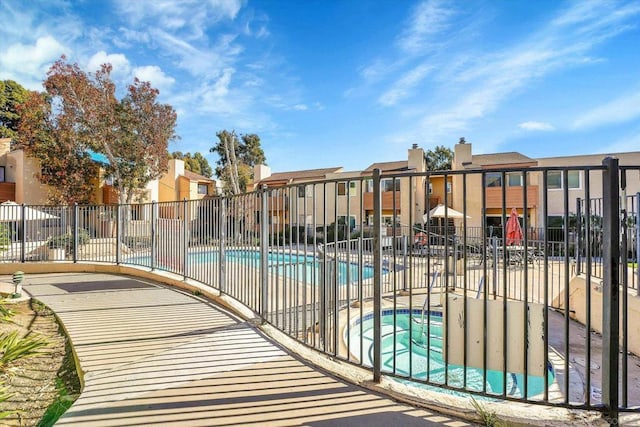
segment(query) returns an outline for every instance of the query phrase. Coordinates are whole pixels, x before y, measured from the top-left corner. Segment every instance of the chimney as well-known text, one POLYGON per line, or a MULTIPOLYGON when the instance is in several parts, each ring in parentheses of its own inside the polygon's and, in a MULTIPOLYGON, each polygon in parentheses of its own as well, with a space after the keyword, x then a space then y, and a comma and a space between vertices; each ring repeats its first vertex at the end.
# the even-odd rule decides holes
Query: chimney
POLYGON ((253 182, 256 183, 271 176, 271 170, 268 166, 259 164, 254 166, 254 171, 253 182))
POLYGON ((465 138, 461 137, 459 141, 454 148, 454 160, 452 166, 453 170, 457 170, 464 169, 466 165, 472 164, 472 144, 466 142, 465 138))
POLYGON ((418 144, 413 144, 411 149, 408 150, 408 169, 414 169, 418 172, 426 172, 426 164, 424 156, 424 150, 418 147, 418 144))

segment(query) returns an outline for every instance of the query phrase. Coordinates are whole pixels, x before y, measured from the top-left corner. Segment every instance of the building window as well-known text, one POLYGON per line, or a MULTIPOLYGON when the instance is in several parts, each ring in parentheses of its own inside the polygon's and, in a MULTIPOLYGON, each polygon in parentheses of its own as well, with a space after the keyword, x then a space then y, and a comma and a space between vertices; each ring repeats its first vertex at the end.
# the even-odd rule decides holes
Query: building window
POLYGON ((298 186, 297 188, 298 198, 304 198, 305 196, 305 186, 298 186))
POLYGON ((431 194, 433 193, 433 185, 430 181, 428 187, 428 193, 431 194))
POLYGON ((573 171, 568 171, 568 187, 571 189, 578 189, 581 187, 580 184, 580 175, 579 171, 571 170, 573 171))
POLYGON ((357 183, 354 181, 350 181, 349 184, 349 195, 352 196, 356 196, 357 192, 357 183))
POLYGON ((400 191, 400 180, 398 179, 382 179, 381 182, 381 191, 386 192, 396 191, 400 191))
POLYGON ((521 173, 507 173, 507 182, 508 186, 512 187, 517 186, 523 186, 523 177, 521 173))
POLYGON ((502 173, 498 172, 490 172, 492 173, 487 173, 485 176, 485 181, 486 187, 502 187, 502 173))
POLYGON ((337 185, 337 192, 339 196, 343 196, 346 195, 346 182, 338 182, 337 185))
MULTIPOLYGON (((549 189, 563 189, 563 171, 548 171, 547 176, 547 183, 549 189)), ((580 171, 571 170, 567 171, 568 175, 568 189, 580 189, 580 171)))
MULTIPOLYGON (((388 178, 381 180, 381 191, 384 192, 396 191, 400 191, 400 179, 394 179, 388 178)), ((368 179, 364 183, 366 192, 373 192, 373 180, 368 179)), ((353 190, 355 195, 355 181, 354 183, 353 190)))
POLYGON ((446 190, 448 194, 451 194, 452 192, 452 184, 451 182, 447 182, 446 185, 446 190))
MULTIPOLYGON (((342 196, 346 195, 347 182, 340 182, 338 183, 337 184, 337 189, 338 195, 342 196)), ((350 181, 349 183, 348 181, 349 192, 349 196, 355 196, 356 194, 356 182, 354 181, 350 181)))
MULTIPOLYGON (((353 231, 356 227, 356 216, 350 214, 349 219, 349 232, 353 231)), ((347 224, 347 216, 345 215, 338 215, 337 218, 337 224, 340 226, 346 226, 347 224)))
POLYGON ((4 166, 0 166, 0 182, 5 182, 5 168, 4 166))
POLYGON ((197 191, 198 189, 198 194, 203 195, 207 195, 208 193, 208 185, 206 184, 198 184, 197 191))

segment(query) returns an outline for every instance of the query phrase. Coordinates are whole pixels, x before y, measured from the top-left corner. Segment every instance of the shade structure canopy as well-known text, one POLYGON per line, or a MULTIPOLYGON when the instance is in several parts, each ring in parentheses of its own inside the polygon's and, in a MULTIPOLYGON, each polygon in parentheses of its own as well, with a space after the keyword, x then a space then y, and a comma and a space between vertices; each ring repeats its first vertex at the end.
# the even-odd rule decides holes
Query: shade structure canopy
MULTIPOLYGON (((23 207, 12 201, 8 201, 0 204, 0 222, 10 222, 21 221, 23 218, 23 207)), ((24 209, 24 216, 27 221, 41 220, 56 219, 60 217, 45 212, 43 211, 25 206, 24 209)))
MULTIPOLYGON (((428 214, 423 214, 423 222, 427 222, 430 219, 437 218, 461 219, 465 217, 464 214, 458 211, 451 208, 446 207, 442 204, 438 204, 437 206, 430 210, 428 214)), ((471 218, 468 215, 467 218, 471 218)))
POLYGON ((512 208, 509 218, 506 224, 506 245, 518 245, 522 244, 523 238, 523 232, 518 218, 518 214, 516 208, 512 208))

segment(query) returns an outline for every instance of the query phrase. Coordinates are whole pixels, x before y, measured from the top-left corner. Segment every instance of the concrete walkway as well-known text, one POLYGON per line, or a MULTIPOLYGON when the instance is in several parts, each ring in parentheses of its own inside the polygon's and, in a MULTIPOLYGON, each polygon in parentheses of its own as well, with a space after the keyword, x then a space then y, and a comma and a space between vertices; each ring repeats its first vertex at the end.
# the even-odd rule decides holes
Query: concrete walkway
POLYGON ((101 274, 50 274, 29 276, 23 289, 53 309, 62 321, 70 336, 84 374, 85 387, 80 397, 56 425, 65 426, 126 426, 171 424, 183 426, 226 426, 230 425, 291 426, 427 426, 431 425, 466 426, 470 423, 405 405, 335 378, 289 354, 254 327, 216 305, 191 295, 161 285, 127 277, 101 274))

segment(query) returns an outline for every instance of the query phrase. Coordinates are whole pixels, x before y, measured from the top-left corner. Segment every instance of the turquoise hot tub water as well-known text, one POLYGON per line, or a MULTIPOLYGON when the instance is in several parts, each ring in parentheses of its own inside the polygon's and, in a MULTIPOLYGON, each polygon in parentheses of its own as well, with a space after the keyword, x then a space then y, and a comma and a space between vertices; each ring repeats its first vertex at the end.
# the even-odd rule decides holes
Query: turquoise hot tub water
MULTIPOLYGON (((394 354, 396 373, 401 376, 410 376, 419 380, 427 380, 432 383, 445 384, 445 373, 450 387, 463 388, 465 371, 464 366, 449 364, 446 370, 442 351, 442 313, 433 311, 423 316, 422 310, 396 309, 394 322, 394 310, 383 310, 381 320, 382 371, 392 373, 394 369, 394 354)), ((363 365, 373 366, 373 314, 370 313, 352 323, 348 331, 350 352, 359 358, 362 344, 363 365)), ((486 370, 486 388, 488 394, 503 395, 503 371, 486 370)), ((485 377, 482 369, 466 367, 467 390, 482 391, 485 377)), ((507 395, 513 397, 522 397, 524 378, 522 374, 507 373, 507 395)), ((544 393, 544 377, 528 375, 527 396, 531 397, 544 393)), ((548 382, 550 386, 554 379, 553 370, 549 369, 548 382)), ((417 382, 410 383, 421 387, 434 388, 417 382)), ((438 391, 451 392, 437 387, 438 391)))
MULTIPOLYGON (((267 262, 274 274, 280 275, 309 283, 318 283, 322 260, 309 255, 303 255, 283 253, 269 253, 267 262)), ((374 271, 372 266, 363 265, 360 270, 359 264, 337 261, 337 283, 341 285, 357 282, 362 271, 362 280, 373 279, 374 271)), ((259 251, 251 250, 228 250, 225 254, 227 262, 243 263, 252 267, 258 268, 261 256, 259 251)), ((218 251, 199 251, 188 253, 188 260, 189 264, 204 264, 218 261, 218 251)), ((128 258, 125 262, 135 264, 149 266, 152 259, 148 256, 128 258)), ((171 266, 171 262, 159 260, 158 265, 166 264, 171 266)), ((383 269, 383 274, 388 270, 383 269)))

